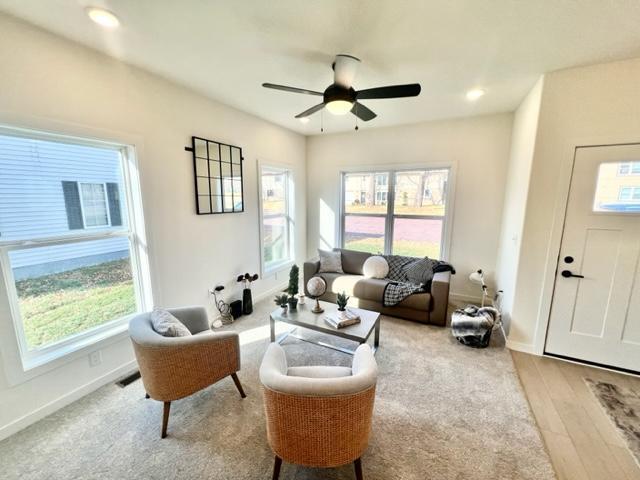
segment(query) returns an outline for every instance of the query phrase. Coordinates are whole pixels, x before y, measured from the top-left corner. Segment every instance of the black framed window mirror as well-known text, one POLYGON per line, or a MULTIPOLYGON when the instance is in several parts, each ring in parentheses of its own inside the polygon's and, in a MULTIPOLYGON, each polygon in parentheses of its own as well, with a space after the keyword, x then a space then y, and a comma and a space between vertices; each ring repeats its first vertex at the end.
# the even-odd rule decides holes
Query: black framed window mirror
POLYGON ((198 215, 244 212, 243 188, 242 151, 240 147, 193 136, 192 141, 192 146, 185 148, 193 153, 195 183, 196 211, 198 215))

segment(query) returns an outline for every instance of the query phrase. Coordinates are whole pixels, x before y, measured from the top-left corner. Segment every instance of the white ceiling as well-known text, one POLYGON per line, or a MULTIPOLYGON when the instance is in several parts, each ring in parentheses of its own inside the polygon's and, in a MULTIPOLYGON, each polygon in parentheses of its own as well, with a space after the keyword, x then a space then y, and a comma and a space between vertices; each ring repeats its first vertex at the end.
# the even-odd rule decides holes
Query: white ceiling
MULTIPOLYGON (((407 99, 363 101, 379 116, 361 128, 366 128, 514 110, 541 73, 568 67, 640 56, 640 1, 636 0, 368 0, 220 0, 0 0, 1 10, 190 87, 214 99, 302 133, 319 134, 321 114, 315 114, 307 126, 292 117, 315 104, 319 98, 264 89, 262 82, 271 82, 323 91, 332 81, 331 61, 336 53, 348 53, 363 59, 354 83, 356 89, 418 81, 423 86, 420 97, 407 99), (83 10, 86 5, 106 7, 118 15, 122 23, 121 28, 108 32, 90 21, 83 10), (480 86, 488 93, 475 103, 469 103, 463 95, 467 89, 480 86)), ((354 129, 354 116, 336 117, 324 112, 325 133, 354 129)))

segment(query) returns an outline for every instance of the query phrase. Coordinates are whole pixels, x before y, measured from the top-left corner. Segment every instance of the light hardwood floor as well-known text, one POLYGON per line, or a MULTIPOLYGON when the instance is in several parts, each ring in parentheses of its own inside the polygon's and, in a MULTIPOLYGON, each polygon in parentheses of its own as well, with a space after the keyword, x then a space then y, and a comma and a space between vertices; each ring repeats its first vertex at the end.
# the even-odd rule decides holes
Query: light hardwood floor
POLYGON ((524 389, 550 455, 559 480, 640 480, 640 468, 627 447, 624 440, 584 381, 585 377, 597 380, 603 380, 640 391, 640 379, 595 368, 571 363, 547 357, 540 357, 513 351, 512 355, 524 389))

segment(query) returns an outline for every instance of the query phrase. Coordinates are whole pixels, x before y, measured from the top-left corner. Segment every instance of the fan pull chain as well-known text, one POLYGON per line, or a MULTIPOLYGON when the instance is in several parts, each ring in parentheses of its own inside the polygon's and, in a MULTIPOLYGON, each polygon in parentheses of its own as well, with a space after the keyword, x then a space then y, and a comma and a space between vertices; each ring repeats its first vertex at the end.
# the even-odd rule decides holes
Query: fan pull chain
POLYGON ((358 118, 359 120, 358 113, 358 103, 356 103, 355 122, 355 131, 357 131, 359 130, 358 123, 358 118))
POLYGON ((324 113, 324 109, 322 109, 321 112, 321 133, 325 132, 324 131, 323 126, 324 113))

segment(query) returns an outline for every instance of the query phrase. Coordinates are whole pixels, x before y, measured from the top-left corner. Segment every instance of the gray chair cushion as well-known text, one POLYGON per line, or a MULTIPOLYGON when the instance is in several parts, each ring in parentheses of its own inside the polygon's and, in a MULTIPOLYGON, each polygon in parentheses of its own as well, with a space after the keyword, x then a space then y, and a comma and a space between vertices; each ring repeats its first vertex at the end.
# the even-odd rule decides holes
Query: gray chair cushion
POLYGON ((152 326, 155 332, 166 337, 180 337, 191 336, 192 334, 188 328, 166 309, 155 308, 152 312, 150 317, 152 326))
POLYGON ((260 380, 266 388, 286 394, 315 396, 331 396, 358 393, 375 385, 377 380, 377 365, 370 347, 365 344, 359 346, 355 353, 350 375, 333 376, 333 374, 347 373, 343 368, 320 367, 294 367, 288 368, 285 354, 283 349, 278 343, 271 343, 266 352, 260 368, 260 380), (293 369, 294 374, 304 372, 304 370, 314 376, 297 376, 289 375, 289 370, 293 369), (324 376, 331 372, 332 376, 324 376))
POLYGON ((289 367, 287 371, 287 376, 314 378, 331 378, 351 376, 352 374, 352 369, 348 367, 334 366, 299 366, 297 367, 289 367))

